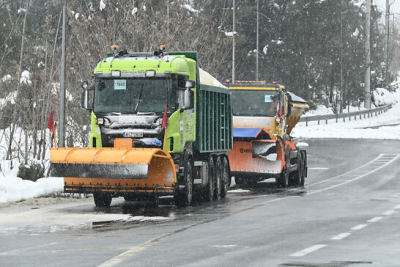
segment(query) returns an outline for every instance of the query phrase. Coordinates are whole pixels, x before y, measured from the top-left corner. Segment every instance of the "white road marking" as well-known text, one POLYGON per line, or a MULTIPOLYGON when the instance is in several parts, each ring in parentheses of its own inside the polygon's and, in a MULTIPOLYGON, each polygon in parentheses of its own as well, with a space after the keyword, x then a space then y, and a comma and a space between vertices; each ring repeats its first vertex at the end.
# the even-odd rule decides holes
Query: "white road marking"
POLYGON ((373 218, 367 221, 371 223, 376 222, 382 219, 384 217, 377 217, 373 218))
POLYGON ((400 209, 400 205, 396 205, 398 206, 394 207, 394 210, 396 210, 400 209))
POLYGON ((349 236, 350 235, 352 234, 350 233, 342 233, 340 234, 339 234, 335 236, 332 237, 331 240, 340 240, 345 238, 349 236))
POLYGON ((219 248, 231 248, 239 246, 237 245, 213 245, 210 247, 219 248))
POLYGON ((352 228, 350 229, 352 230, 359 230, 367 226, 367 224, 361 224, 356 226, 352 228))
MULTIPOLYGON (((365 164, 346 173, 330 178, 310 185, 315 185, 326 182, 331 180, 335 180, 337 178, 342 177, 347 175, 358 171, 372 164, 376 161, 381 159, 387 156, 389 154, 381 154, 376 158, 374 159, 369 162, 365 163, 365 164)), ((400 154, 397 154, 393 155, 389 155, 390 156, 394 158, 390 158, 390 162, 388 162, 380 167, 386 166, 389 163, 395 160, 400 157, 400 154)), ((377 170, 379 169, 374 169, 377 170)))
POLYGON ((310 253, 318 250, 322 248, 327 246, 328 245, 320 244, 319 245, 315 245, 305 249, 297 252, 289 256, 292 257, 302 257, 310 253))
POLYGON ((396 211, 392 210, 389 210, 381 214, 387 216, 391 215, 396 211))
MULTIPOLYGON (((355 178, 348 180, 345 182, 335 185, 330 186, 326 188, 310 192, 306 195, 311 195, 329 190, 343 185, 347 184, 365 177, 366 176, 375 172, 385 167, 400 157, 400 155, 397 155, 393 158, 392 158, 382 165, 373 169, 374 170, 369 171, 366 173, 355 177, 355 178)), ((361 168, 365 167, 369 164, 373 163, 376 160, 380 159, 385 156, 384 154, 380 154, 377 158, 364 165, 349 172, 329 179, 327 179, 318 183, 312 184, 310 184, 310 186, 329 181, 346 175, 350 175, 353 172, 361 168)))
POLYGON ((323 167, 314 167, 312 168, 308 168, 308 170, 327 170, 331 168, 323 167))
POLYGON ((1 251, 0 256, 9 255, 17 255, 22 253, 20 252, 27 251, 39 248, 51 246, 58 245, 61 243, 57 242, 52 242, 52 243, 36 246, 24 248, 25 249, 20 249, 9 251, 2 252, 1 251))

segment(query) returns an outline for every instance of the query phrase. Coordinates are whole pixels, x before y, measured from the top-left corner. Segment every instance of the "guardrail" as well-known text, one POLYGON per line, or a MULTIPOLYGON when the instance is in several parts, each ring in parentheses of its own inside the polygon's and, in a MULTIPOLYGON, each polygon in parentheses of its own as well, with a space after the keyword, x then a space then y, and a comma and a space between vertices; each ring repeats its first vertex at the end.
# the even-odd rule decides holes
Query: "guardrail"
POLYGON ((332 120, 335 119, 337 124, 339 119, 343 119, 343 122, 345 122, 347 117, 350 122, 353 117, 356 121, 358 116, 359 120, 360 119, 368 117, 376 116, 385 112, 393 106, 391 105, 392 104, 380 107, 374 109, 359 111, 347 113, 337 114, 317 115, 313 116, 301 117, 300 122, 306 122, 306 126, 308 126, 308 122, 317 121, 319 126, 320 122, 321 121, 325 121, 325 124, 328 124, 328 120, 332 120))

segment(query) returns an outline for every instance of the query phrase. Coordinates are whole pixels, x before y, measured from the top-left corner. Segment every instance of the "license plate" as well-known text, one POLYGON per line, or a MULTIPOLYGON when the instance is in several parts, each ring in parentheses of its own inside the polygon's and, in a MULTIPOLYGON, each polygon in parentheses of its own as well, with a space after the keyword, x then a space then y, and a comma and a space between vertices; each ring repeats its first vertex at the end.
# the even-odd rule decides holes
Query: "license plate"
POLYGON ((143 132, 127 132, 129 133, 124 133, 124 137, 143 137, 143 132))

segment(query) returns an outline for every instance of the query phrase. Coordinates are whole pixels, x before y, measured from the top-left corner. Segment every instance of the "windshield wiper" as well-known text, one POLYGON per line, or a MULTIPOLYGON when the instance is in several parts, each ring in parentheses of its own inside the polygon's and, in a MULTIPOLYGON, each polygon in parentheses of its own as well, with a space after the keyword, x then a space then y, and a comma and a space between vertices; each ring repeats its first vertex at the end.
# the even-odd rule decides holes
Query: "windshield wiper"
POLYGON ((140 103, 142 92, 144 87, 144 83, 145 83, 143 80, 142 87, 140 89, 138 97, 138 99, 135 109, 134 114, 137 114, 138 108, 140 103))

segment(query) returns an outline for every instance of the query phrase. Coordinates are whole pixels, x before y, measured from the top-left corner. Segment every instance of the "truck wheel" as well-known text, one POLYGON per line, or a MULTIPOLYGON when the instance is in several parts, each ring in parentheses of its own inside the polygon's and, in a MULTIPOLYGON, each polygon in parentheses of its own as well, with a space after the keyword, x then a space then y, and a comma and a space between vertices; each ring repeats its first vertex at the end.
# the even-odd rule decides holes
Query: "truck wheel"
POLYGON ((300 186, 304 186, 305 182, 306 173, 307 169, 307 155, 305 151, 302 151, 302 175, 300 179, 300 186))
POLYGON ((216 200, 220 200, 221 198, 221 183, 222 169, 222 165, 221 158, 219 157, 217 157, 217 159, 215 163, 215 179, 214 186, 215 184, 214 193, 214 199, 216 200))
POLYGON ((298 153, 297 162, 297 170, 294 172, 293 177, 293 185, 296 186, 300 186, 303 174, 303 164, 302 153, 300 152, 298 153))
POLYGON ((137 200, 137 198, 130 195, 125 195, 124 198, 125 201, 133 201, 137 200))
POLYGON ((288 185, 289 176, 289 172, 285 167, 282 171, 282 172, 279 177, 280 178, 276 178, 276 183, 278 188, 286 188, 288 185))
POLYGON ((230 169, 228 161, 229 160, 225 157, 223 157, 222 161, 222 165, 221 184, 221 197, 224 198, 227 194, 230 184, 230 169))
POLYGON ((214 188, 215 182, 215 164, 213 159, 210 155, 208 162, 208 183, 206 188, 205 199, 208 201, 212 201, 214 198, 214 192, 215 186, 214 188))
POLYGON ((175 204, 179 207, 184 207, 190 205, 192 201, 193 193, 193 171, 192 164, 190 159, 186 159, 188 160, 185 160, 184 175, 184 183, 185 187, 182 193, 178 189, 175 197, 175 204))
POLYGON ((106 207, 110 206, 112 199, 111 195, 106 193, 96 192, 94 194, 93 192, 94 201, 96 206, 101 207, 106 207))

